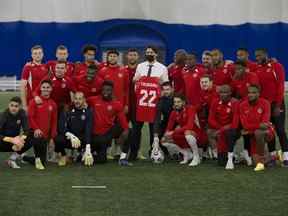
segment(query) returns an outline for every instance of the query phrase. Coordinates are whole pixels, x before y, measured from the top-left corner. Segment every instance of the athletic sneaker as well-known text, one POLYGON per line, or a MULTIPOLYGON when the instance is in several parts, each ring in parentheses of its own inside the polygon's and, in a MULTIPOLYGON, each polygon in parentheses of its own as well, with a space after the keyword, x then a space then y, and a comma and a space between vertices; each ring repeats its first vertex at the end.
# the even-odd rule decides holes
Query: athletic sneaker
POLYGON ((45 170, 45 168, 42 163, 40 159, 41 158, 36 158, 35 161, 35 168, 39 170, 45 170))
POLYGON ((9 167, 13 169, 18 169, 22 167, 19 166, 18 165, 16 162, 17 161, 11 160, 7 160, 6 162, 9 167))
POLYGON ((265 167, 263 163, 257 163, 256 168, 255 166, 254 171, 259 172, 257 171, 262 171, 266 168, 265 167))

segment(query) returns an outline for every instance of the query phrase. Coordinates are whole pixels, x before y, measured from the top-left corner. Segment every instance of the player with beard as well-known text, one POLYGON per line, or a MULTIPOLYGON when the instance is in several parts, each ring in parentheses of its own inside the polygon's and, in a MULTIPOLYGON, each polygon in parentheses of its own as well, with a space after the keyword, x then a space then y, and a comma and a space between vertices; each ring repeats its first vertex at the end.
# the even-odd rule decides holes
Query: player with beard
MULTIPOLYGON (((288 144, 287 135, 285 131, 285 104, 284 100, 285 84, 285 71, 283 66, 278 62, 273 61, 269 61, 268 56, 268 52, 264 49, 257 49, 255 52, 255 56, 258 66, 256 72, 258 76, 261 88, 260 97, 264 98, 270 102, 271 106, 271 121, 274 125, 281 147, 283 154, 283 165, 288 168, 288 144)), ((276 158, 276 153, 275 148, 276 144, 274 138, 272 141, 268 143, 269 151, 271 155, 272 159, 268 165, 275 166, 276 158)))
POLYGON ((207 50, 203 52, 202 57, 202 65, 205 71, 205 74, 212 75, 212 69, 213 65, 212 60, 212 56, 210 51, 207 50))
POLYGON ((93 45, 85 45, 82 52, 84 57, 84 62, 82 63, 76 63, 75 65, 75 69, 73 79, 77 91, 83 92, 85 96, 85 98, 89 98, 90 96, 94 96, 98 95, 101 91, 101 87, 103 82, 103 79, 97 74, 99 74, 99 70, 107 64, 103 63, 99 63, 99 62, 95 60, 96 52, 97 48, 93 45))
POLYGON ((242 62, 246 64, 246 66, 247 72, 254 73, 257 68, 257 63, 253 62, 254 61, 249 60, 249 53, 247 49, 245 48, 238 48, 236 54, 236 56, 237 60, 242 62))
POLYGON ((184 68, 187 54, 185 50, 181 49, 180 49, 176 51, 174 55, 174 62, 168 66, 168 73, 170 82, 171 82, 174 89, 175 93, 184 93, 184 83, 182 75, 182 69, 184 68))
POLYGON ((36 45, 31 48, 31 52, 32 62, 28 62, 23 68, 21 78, 21 84, 20 88, 21 98, 23 105, 23 109, 27 111, 27 105, 32 98, 33 100, 33 93, 43 79, 44 77, 48 75, 48 69, 46 65, 42 63, 42 62, 44 55, 43 49, 40 45, 36 45))
POLYGON ((68 53, 68 48, 63 45, 59 45, 56 50, 56 60, 51 60, 47 62, 47 66, 50 71, 54 74, 55 74, 55 69, 57 62, 65 62, 66 64, 66 69, 65 76, 71 78, 73 77, 74 73, 74 65, 72 62, 68 62, 69 52, 68 53))
POLYGON ((141 134, 142 128, 145 122, 149 122, 150 140, 150 146, 151 148, 154 139, 153 132, 153 123, 155 118, 156 110, 156 106, 161 94, 161 84, 168 81, 168 72, 166 67, 162 64, 157 61, 158 51, 156 47, 152 46, 147 46, 145 50, 145 55, 146 61, 138 65, 136 71, 134 78, 135 85, 136 105, 136 123, 133 125, 131 146, 130 157, 131 160, 137 160, 138 152, 140 148, 141 134))
POLYGON ((221 51, 218 49, 213 49, 211 52, 212 57, 212 61, 213 65, 212 74, 213 82, 216 87, 216 91, 218 92, 219 87, 226 84, 230 85, 233 69, 232 65, 230 61, 225 61, 223 55, 222 51, 221 51))

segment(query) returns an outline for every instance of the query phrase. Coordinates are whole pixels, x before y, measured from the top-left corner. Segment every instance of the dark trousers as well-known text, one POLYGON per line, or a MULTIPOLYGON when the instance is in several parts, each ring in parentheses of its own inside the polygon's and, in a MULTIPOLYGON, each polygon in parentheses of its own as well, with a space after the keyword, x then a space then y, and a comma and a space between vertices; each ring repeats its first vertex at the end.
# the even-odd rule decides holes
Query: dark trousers
MULTIPOLYGON (((277 136, 278 136, 280 145, 283 152, 287 152, 288 150, 288 144, 287 135, 285 131, 285 109, 285 103, 283 102, 281 106, 281 110, 280 115, 276 116, 273 116, 273 111, 275 106, 272 103, 271 108, 271 113, 272 113, 271 117, 271 121, 273 124, 275 128, 277 136)), ((270 142, 269 141, 268 146, 269 152, 272 152, 276 150, 276 143, 275 138, 270 142)))
POLYGON ((95 161, 97 163, 105 163, 107 160, 107 149, 111 144, 113 139, 118 139, 118 143, 119 143, 121 147, 121 151, 125 153, 128 153, 129 149, 129 140, 131 135, 131 131, 129 129, 128 137, 121 137, 123 130, 119 124, 115 124, 109 131, 104 134, 98 135, 94 135, 92 136, 91 149, 92 152, 96 152, 96 156, 95 161))
MULTIPOLYGON (((54 140, 55 144, 55 152, 57 153, 61 153, 62 156, 65 156, 66 154, 65 148, 66 149, 73 149, 72 146, 71 141, 67 139, 65 135, 57 135, 54 140)), ((81 145, 79 149, 76 150, 82 151, 80 150, 84 148, 86 143, 85 140, 80 137, 77 137, 80 139, 81 143, 81 145)))
MULTIPOLYGON (((136 160, 137 158, 140 147, 142 133, 142 129, 144 124, 144 122, 140 122, 136 121, 132 129, 131 144, 129 159, 132 160, 136 160)), ((149 155, 151 151, 151 147, 153 143, 154 137, 153 135, 154 125, 153 123, 149 123, 149 128, 150 138, 149 136, 150 142, 150 146, 149 155)))
POLYGON ((44 137, 38 138, 32 137, 31 140, 32 144, 34 148, 35 159, 36 158, 40 158, 42 163, 44 163, 45 165, 46 161, 47 149, 48 139, 46 138, 42 138, 44 137))
MULTIPOLYGON (((0 152, 15 152, 12 148, 13 145, 10 143, 4 141, 0 141, 0 152)), ((15 151, 19 154, 21 154, 29 150, 33 145, 32 141, 31 143, 31 138, 33 137, 29 136, 28 136, 25 141, 24 147, 19 151, 15 151)))

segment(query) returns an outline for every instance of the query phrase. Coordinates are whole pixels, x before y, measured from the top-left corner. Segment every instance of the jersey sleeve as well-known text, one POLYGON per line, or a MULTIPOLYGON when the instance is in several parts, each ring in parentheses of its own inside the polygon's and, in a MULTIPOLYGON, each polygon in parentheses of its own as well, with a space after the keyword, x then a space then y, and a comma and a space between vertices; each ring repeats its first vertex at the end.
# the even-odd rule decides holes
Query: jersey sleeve
POLYGON ((168 124, 167 125, 166 132, 172 131, 174 129, 175 121, 175 113, 176 112, 172 111, 169 117, 168 124))
POLYGON ((217 100, 213 102, 212 102, 209 112, 208 121, 209 127, 214 128, 212 129, 217 129, 221 128, 221 124, 218 123, 216 119, 216 106, 218 102, 217 100))
POLYGON ((116 107, 117 113, 117 117, 120 124, 123 129, 125 130, 129 129, 129 126, 124 112, 123 107, 121 104, 116 104, 117 108, 116 107))
POLYGON ((276 99, 276 103, 279 107, 283 103, 285 88, 285 72, 284 68, 281 64, 277 63, 276 62, 274 71, 275 73, 275 77, 277 82, 276 99))
POLYGON ((36 121, 35 120, 35 115, 37 111, 37 107, 35 106, 37 106, 34 100, 32 100, 29 102, 28 111, 28 117, 29 125, 31 129, 35 130, 40 128, 36 121))
POLYGON ((26 65, 23 67, 23 68, 21 76, 22 81, 23 80, 28 80, 29 78, 31 69, 30 66, 26 65))
POLYGON ((53 101, 52 100, 53 111, 51 117, 51 138, 55 138, 57 134, 57 114, 58 116, 57 111, 57 106, 55 102, 53 101))

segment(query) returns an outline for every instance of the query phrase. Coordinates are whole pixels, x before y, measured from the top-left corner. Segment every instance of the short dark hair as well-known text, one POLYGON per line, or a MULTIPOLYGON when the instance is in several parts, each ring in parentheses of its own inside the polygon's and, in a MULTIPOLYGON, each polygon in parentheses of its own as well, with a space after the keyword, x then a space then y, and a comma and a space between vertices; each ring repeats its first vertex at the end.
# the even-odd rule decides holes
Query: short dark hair
POLYGON ((41 85, 42 85, 46 83, 48 83, 51 87, 52 85, 52 84, 51 80, 47 79, 41 81, 41 85))
POLYGON ((109 49, 107 52, 107 56, 109 56, 111 54, 117 54, 115 55, 119 56, 119 52, 115 49, 109 49))
POLYGON ((246 67, 247 66, 246 62, 240 60, 236 60, 234 63, 235 65, 239 65, 243 67, 246 67))
POLYGON ((216 51, 223 55, 223 53, 220 49, 216 48, 215 48, 211 50, 211 52, 216 51))
POLYGON ((173 95, 173 99, 175 98, 179 98, 183 101, 186 102, 186 96, 185 98, 184 94, 180 93, 176 93, 173 95))
POLYGON ((55 63, 57 64, 65 64, 65 66, 67 62, 63 60, 60 60, 55 63))
POLYGON ((91 50, 95 52, 96 54, 97 48, 95 45, 91 44, 87 44, 83 46, 82 50, 82 54, 84 54, 91 50))
POLYGON ((258 51, 262 52, 266 54, 268 54, 268 52, 266 48, 258 48, 254 50, 256 51, 254 52, 258 51))
POLYGON ((31 53, 33 50, 40 49, 43 51, 43 47, 40 45, 34 45, 31 49, 31 53))
POLYGON ((243 47, 241 47, 236 50, 238 51, 243 51, 247 53, 249 53, 248 49, 243 47))
POLYGON ((105 80, 102 85, 102 87, 105 86, 109 86, 113 88, 114 88, 114 84, 113 81, 107 80, 105 80))
POLYGON ((188 55, 192 55, 193 56, 197 59, 198 56, 196 52, 194 51, 190 51, 192 52, 188 53, 188 55))
POLYGON ((250 84, 248 88, 252 88, 250 87, 258 89, 259 93, 261 90, 261 86, 257 84, 250 84))
POLYGON ((163 86, 168 86, 172 87, 172 85, 170 81, 167 81, 161 84, 161 88, 165 87, 163 86))
POLYGON ((211 56, 212 56, 211 53, 212 52, 208 50, 204 50, 206 51, 203 51, 202 55, 211 56))
POLYGON ((10 102, 14 102, 19 104, 20 106, 22 103, 22 101, 20 97, 19 96, 15 96, 11 98, 10 101, 10 102))
POLYGON ((152 49, 157 55, 158 53, 158 48, 154 45, 148 45, 147 47, 146 45, 145 51, 148 49, 152 49))
POLYGON ((67 47, 63 45, 59 45, 56 49, 57 50, 68 50, 68 48, 67 47))
POLYGON ((139 53, 139 51, 135 48, 129 48, 127 51, 127 53, 131 52, 135 52, 139 53))
POLYGON ((213 80, 212 76, 208 74, 204 74, 204 75, 200 77, 200 81, 202 78, 208 78, 211 82, 213 80))

